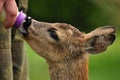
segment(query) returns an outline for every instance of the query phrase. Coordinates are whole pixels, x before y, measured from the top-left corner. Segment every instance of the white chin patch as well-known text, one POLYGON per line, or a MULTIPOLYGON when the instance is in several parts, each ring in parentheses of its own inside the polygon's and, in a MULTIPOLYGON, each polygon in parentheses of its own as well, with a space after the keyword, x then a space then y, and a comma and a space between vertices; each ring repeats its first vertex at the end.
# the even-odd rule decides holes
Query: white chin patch
POLYGON ((21 28, 20 26, 18 30, 22 33, 27 34, 27 32, 23 27, 21 24, 21 28))

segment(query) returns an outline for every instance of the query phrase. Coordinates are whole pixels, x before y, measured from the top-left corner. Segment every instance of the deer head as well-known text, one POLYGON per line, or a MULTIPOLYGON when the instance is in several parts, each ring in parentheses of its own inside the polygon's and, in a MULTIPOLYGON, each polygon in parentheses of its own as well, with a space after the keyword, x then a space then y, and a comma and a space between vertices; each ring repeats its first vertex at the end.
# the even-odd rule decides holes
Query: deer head
POLYGON ((46 60, 54 62, 61 62, 65 60, 65 59, 69 60, 70 59, 78 58, 83 54, 89 53, 92 54, 96 54, 105 51, 109 45, 111 45, 115 39, 115 34, 114 36, 115 30, 116 29, 112 26, 107 26, 98 28, 87 34, 84 33, 80 31, 71 25, 63 23, 52 23, 40 22, 33 20, 30 26, 26 29, 28 32, 27 36, 26 34, 25 34, 24 38, 35 52, 39 55, 45 58, 46 60))

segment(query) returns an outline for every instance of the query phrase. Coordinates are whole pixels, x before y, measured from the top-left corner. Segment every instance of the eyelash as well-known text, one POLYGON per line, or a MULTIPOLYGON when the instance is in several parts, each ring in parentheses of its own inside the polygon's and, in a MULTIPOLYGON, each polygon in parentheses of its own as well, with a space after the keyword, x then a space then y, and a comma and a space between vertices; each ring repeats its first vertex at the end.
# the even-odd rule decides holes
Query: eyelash
POLYGON ((51 28, 47 30, 52 38, 57 41, 59 41, 59 39, 55 31, 58 29, 52 28, 51 28))

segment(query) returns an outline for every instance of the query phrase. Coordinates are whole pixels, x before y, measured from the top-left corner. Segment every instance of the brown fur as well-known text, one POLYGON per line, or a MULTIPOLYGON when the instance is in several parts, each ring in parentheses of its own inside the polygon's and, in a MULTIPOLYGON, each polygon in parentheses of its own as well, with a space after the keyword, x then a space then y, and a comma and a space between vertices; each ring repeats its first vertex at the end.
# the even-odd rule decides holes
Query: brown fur
POLYGON ((35 52, 39 55, 45 58, 48 64, 49 64, 49 68, 50 72, 51 80, 88 80, 88 57, 87 53, 93 53, 93 54, 102 52, 106 50, 109 45, 113 42, 115 38, 114 34, 115 32, 115 28, 113 27, 107 26, 109 27, 98 28, 91 32, 87 34, 80 32, 79 30, 72 26, 68 24, 62 23, 50 23, 40 22, 33 20, 32 19, 32 23, 28 30, 29 35, 25 36, 24 38, 35 52), (58 36, 58 40, 53 39, 50 35, 50 32, 47 31, 50 29, 52 28, 57 35, 58 36))

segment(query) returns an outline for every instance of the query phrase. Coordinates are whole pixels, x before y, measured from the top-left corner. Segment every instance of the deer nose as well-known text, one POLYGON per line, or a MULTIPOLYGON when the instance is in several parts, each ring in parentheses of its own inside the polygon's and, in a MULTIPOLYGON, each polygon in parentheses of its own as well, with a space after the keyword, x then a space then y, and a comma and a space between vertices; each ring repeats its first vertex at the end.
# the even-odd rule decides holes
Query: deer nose
POLYGON ((28 29, 30 26, 32 21, 31 17, 27 17, 22 25, 23 26, 19 28, 19 31, 25 36, 26 36, 30 33, 28 33, 28 29))

